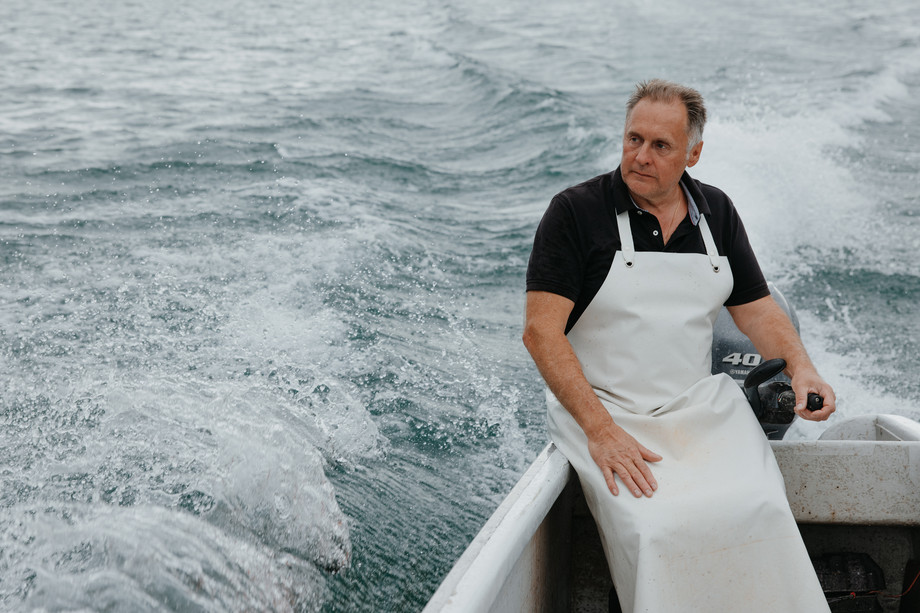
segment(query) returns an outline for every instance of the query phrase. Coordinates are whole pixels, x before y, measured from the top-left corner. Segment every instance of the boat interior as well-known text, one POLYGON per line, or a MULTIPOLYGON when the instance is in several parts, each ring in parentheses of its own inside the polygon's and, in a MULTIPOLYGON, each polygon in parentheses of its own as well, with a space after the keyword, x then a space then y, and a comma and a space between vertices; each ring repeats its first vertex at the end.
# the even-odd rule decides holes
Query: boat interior
MULTIPOLYGON (((846 419, 828 428, 818 440, 774 440, 770 442, 784 479, 787 497, 833 613, 920 613, 920 423, 899 415, 865 415, 846 419)), ((619 611, 602 545, 571 465, 551 443, 540 454, 459 559, 425 608, 424 613, 551 613, 594 613, 619 611)))
MULTIPOLYGON (((871 415, 852 419, 825 432, 821 441, 776 441, 772 444, 786 482, 788 496, 804 542, 814 562, 832 612, 865 613, 920 613, 920 501, 916 492, 920 479, 920 456, 917 442, 906 447, 897 443, 920 440, 920 424, 900 417, 871 415)), ((547 518, 564 523, 557 532, 569 535, 567 543, 559 542, 561 557, 569 556, 569 564, 561 563, 558 572, 568 572, 567 594, 561 595, 558 610, 582 613, 620 612, 596 528, 574 473, 547 518)))
MULTIPOLYGON (((832 612, 920 613, 920 582, 916 579, 920 568, 920 527, 892 525, 855 525, 818 523, 800 523, 799 528, 812 558, 835 560, 845 569, 831 568, 844 577, 848 561, 852 563, 854 554, 869 557, 881 570, 882 585, 858 586, 856 591, 841 590, 828 597, 832 612)), ((551 513, 555 520, 569 525, 558 533, 569 534, 567 542, 560 542, 556 550, 559 573, 568 573, 566 589, 557 591, 549 600, 557 600, 548 610, 578 613, 620 613, 598 534, 576 478, 571 480, 551 513)))

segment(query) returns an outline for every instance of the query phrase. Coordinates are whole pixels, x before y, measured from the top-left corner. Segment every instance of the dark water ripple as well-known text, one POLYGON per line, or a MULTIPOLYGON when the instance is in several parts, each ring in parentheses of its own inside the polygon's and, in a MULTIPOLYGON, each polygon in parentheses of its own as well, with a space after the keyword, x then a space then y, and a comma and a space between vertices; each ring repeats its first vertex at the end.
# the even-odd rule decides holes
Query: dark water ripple
MULTIPOLYGON (((897 399, 914 399, 920 392, 920 381, 910 375, 916 352, 916 343, 920 335, 920 276, 901 273, 885 273, 853 265, 853 267, 826 267, 798 280, 795 288, 801 307, 834 328, 836 332, 829 350, 835 353, 854 356, 859 376, 875 389, 892 390, 897 399)), ((904 412, 897 404, 886 406, 887 400, 879 400, 880 410, 897 413, 904 412)), ((920 419, 920 410, 915 408, 905 414, 920 419)), ((842 258, 843 265, 853 260, 852 256, 842 258)))

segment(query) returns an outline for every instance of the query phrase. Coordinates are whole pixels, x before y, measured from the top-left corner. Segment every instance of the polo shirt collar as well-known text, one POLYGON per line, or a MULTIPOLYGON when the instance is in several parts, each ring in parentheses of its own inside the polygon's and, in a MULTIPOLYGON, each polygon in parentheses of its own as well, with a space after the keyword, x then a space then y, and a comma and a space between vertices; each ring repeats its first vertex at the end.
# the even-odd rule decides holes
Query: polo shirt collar
MULTIPOLYGON (((710 214, 709 206, 698 185, 685 170, 681 178, 680 184, 687 198, 689 215, 693 224, 698 225, 701 214, 710 214)), ((614 174, 614 190, 615 194, 614 205, 618 214, 630 209, 642 210, 635 202, 629 192, 628 188, 622 178, 621 170, 618 166, 614 174)))

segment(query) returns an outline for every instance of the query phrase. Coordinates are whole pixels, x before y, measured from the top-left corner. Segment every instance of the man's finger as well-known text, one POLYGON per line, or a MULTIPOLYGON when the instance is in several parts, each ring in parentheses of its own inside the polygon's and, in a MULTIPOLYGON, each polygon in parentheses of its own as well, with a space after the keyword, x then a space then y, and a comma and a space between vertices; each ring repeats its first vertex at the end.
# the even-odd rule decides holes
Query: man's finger
POLYGON ((641 491, 627 471, 623 470, 625 474, 619 473, 624 483, 624 484, 635 497, 638 498, 642 496, 642 492, 641 491))
MULTIPOLYGON (((625 467, 630 482, 628 486, 632 492, 637 497, 641 497, 643 493, 647 496, 651 497, 653 490, 649 482, 638 464, 634 463, 628 463, 625 467)), ((639 464, 647 470, 644 461, 639 460, 639 464)), ((626 483, 626 478, 623 482, 626 483)))
MULTIPOLYGON (((646 462, 657 462, 663 459, 660 455, 648 449, 641 445, 638 446, 640 457, 635 463, 642 476, 652 491, 656 491, 658 486, 651 469, 646 462)), ((651 496, 651 492, 646 489, 645 492, 647 496, 651 496)))
MULTIPOLYGON (((643 462, 637 467, 639 468, 652 491, 657 491, 658 485, 649 466, 643 462)), ((651 492, 646 492, 646 496, 651 496, 651 492)))
POLYGON ((641 445, 639 445, 640 454, 645 461, 655 462, 659 461, 663 459, 660 455, 648 449, 641 445))
POLYGON ((618 496, 618 488, 615 482, 614 471, 611 469, 606 467, 602 469, 605 480, 609 489, 614 496, 618 496))
POLYGON ((803 410, 798 413, 804 419, 812 421, 822 421, 828 419, 835 410, 835 408, 832 404, 831 406, 825 405, 823 408, 817 411, 813 411, 803 410))

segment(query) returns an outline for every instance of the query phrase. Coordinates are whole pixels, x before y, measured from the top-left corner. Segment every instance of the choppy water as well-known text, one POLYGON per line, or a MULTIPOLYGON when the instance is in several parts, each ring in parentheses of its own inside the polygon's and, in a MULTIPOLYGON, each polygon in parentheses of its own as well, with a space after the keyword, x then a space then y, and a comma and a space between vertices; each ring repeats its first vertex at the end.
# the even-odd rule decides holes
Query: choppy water
MULTIPOLYGON (((735 198, 766 271, 796 306, 813 359, 839 392, 839 416, 884 411, 920 418, 920 306, 920 9, 913 0, 868 7, 862 2, 660 2, 508 3, 410 0, 404 3, 309 1, 84 2, 5 0, 0 6, 0 534, 0 608, 10 610, 419 611, 455 558, 544 443, 541 384, 519 341, 524 271, 534 229, 552 193, 617 165, 623 100, 636 80, 660 75, 697 86, 708 98, 712 119, 697 177, 721 186, 735 198)), ((814 436, 822 427, 799 425, 791 436, 814 436)))

